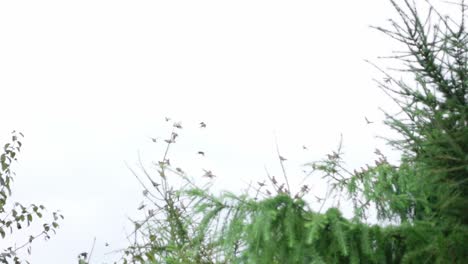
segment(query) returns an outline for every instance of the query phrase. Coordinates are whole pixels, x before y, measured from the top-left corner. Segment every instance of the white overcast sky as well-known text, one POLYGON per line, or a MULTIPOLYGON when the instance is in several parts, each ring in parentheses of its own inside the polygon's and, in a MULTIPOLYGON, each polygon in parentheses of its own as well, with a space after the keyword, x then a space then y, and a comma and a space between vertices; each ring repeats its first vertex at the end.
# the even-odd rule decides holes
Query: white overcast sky
MULTIPOLYGON (((76 255, 89 249, 95 236, 97 240, 93 256, 93 264, 114 259, 120 255, 106 253, 125 245, 125 233, 130 227, 127 217, 136 217, 138 204, 142 200, 141 189, 125 163, 135 168, 139 151, 146 162, 159 160, 163 144, 153 144, 148 137, 166 137, 171 130, 163 118, 168 116, 185 126, 171 157, 183 168, 197 164, 214 172, 218 176, 217 185, 224 189, 240 190, 248 181, 265 177, 264 166, 274 174, 281 174, 275 151, 275 133, 292 178, 301 172, 300 164, 317 159, 336 147, 342 133, 347 162, 351 169, 372 161, 374 147, 385 145, 375 135, 388 135, 388 130, 378 123, 383 119, 378 107, 391 108, 391 103, 371 79, 383 77, 364 60, 378 61, 377 56, 390 55, 395 43, 368 25, 385 25, 394 14, 387 0, 285 1, 238 0, 234 1, 132 1, 125 0, 37 1, 0 1, 0 143, 6 143, 13 129, 25 133, 23 150, 15 167, 14 199, 26 203, 42 203, 51 211, 60 209, 66 217, 57 234, 48 242, 39 241, 33 245, 32 263, 76 263, 76 255), (208 125, 204 131, 196 126, 202 120, 208 125), (366 126, 364 115, 377 123, 366 126), (206 158, 196 156, 198 149, 206 152, 206 158), (302 151, 302 145, 309 146, 309 151, 302 151)), ((319 192, 325 187, 316 185, 312 189, 319 192)), ((201 171, 193 170, 194 178, 201 171)))

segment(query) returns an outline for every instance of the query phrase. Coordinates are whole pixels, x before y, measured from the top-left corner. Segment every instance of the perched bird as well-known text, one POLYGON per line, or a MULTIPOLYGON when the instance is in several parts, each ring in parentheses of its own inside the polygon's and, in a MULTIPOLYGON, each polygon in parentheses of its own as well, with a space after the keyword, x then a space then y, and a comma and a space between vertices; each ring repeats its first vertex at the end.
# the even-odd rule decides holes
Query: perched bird
POLYGON ((155 186, 156 188, 161 185, 153 181, 151 181, 151 182, 154 188, 155 186))
POLYGON ((178 136, 178 134, 174 132, 172 132, 171 137, 172 138, 164 140, 165 142, 169 144, 177 142, 175 141, 178 136))
POLYGON ((274 176, 271 178, 272 183, 276 185, 277 183, 277 181, 274 176))
POLYGON ((200 128, 206 128, 206 123, 202 122, 198 123, 200 124, 200 128))
POLYGON ((382 156, 383 155, 379 149, 375 149, 375 152, 373 152, 377 155, 382 156))

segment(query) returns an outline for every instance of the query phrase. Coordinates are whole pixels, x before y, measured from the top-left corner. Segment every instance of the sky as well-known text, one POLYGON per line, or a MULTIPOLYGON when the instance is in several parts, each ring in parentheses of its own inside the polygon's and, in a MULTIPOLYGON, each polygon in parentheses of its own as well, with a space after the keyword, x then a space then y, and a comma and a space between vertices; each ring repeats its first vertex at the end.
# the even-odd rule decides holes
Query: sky
MULTIPOLYGON (((292 182, 298 182, 304 163, 319 159, 336 148, 342 134, 346 163, 353 169, 373 160, 376 147, 392 152, 378 136, 392 135, 382 123, 383 115, 379 108, 395 108, 373 80, 384 77, 365 60, 379 63, 378 56, 390 55, 396 44, 369 25, 388 25, 388 18, 396 17, 387 0, 335 1, 155 1, 102 0, 62 1, 0 1, 0 143, 6 143, 12 130, 24 132, 23 149, 14 168, 17 175, 13 186, 13 199, 25 203, 43 203, 49 211, 60 210, 66 218, 50 241, 33 243, 31 263, 75 263, 78 253, 89 251, 96 237, 92 263, 109 263, 121 256, 110 251, 126 246, 125 236, 132 230, 129 218, 138 218, 137 208, 143 199, 141 187, 126 165, 138 171, 139 154, 147 166, 160 159, 165 145, 160 142, 171 132, 171 122, 165 122, 165 116, 181 123, 180 139, 171 151, 171 161, 183 168, 190 168, 192 177, 200 178, 202 168, 211 169, 216 175, 215 185, 220 189, 235 191, 246 187, 249 182, 265 178, 265 167, 274 174, 281 174, 275 147, 277 141, 292 182), (198 127, 201 120, 208 125, 204 130, 198 127), (368 126, 364 117, 376 122, 368 126), (200 150, 206 153, 205 157, 195 154, 200 150), (159 139, 157 143, 150 141, 151 136, 159 139)), ((312 191, 322 193, 325 187, 318 179, 312 179, 312 191)))

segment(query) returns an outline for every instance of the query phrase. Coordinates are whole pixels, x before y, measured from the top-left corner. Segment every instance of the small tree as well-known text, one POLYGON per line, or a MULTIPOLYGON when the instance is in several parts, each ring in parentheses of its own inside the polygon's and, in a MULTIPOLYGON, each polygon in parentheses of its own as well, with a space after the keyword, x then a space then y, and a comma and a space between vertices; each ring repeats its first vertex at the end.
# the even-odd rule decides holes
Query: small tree
MULTIPOLYGON (((38 218, 42 218, 45 210, 43 205, 32 204, 28 206, 24 206, 18 202, 13 202, 9 199, 12 193, 11 186, 15 175, 11 168, 13 162, 17 160, 17 156, 21 149, 22 145, 20 139, 24 134, 13 131, 10 143, 6 143, 3 147, 3 152, 0 156, 0 240, 13 239, 12 235, 24 230, 27 227, 38 218)), ((42 225, 42 231, 36 234, 29 235, 26 241, 18 245, 14 245, 3 248, 0 254, 0 263, 21 263, 22 261, 19 255, 21 249, 26 248, 29 255, 31 252, 31 245, 33 241, 40 237, 44 237, 46 240, 50 238, 50 233, 55 231, 58 226, 57 220, 64 217, 57 212, 53 212, 53 221, 50 223, 44 222, 42 225)))

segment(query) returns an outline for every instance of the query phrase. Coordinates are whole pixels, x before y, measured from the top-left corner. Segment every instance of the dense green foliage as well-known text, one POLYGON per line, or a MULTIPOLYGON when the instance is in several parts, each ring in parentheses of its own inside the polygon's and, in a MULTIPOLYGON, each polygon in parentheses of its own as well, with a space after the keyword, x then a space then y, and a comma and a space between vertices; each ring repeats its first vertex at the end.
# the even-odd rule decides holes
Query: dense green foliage
MULTIPOLYGON (((18 202, 11 202, 10 196, 12 192, 11 187, 14 177, 14 173, 11 169, 13 162, 17 160, 17 156, 22 146, 20 139, 23 135, 20 133, 12 132, 11 143, 6 143, 3 148, 3 152, 0 156, 0 242, 12 237, 12 234, 20 232, 30 225, 32 222, 36 222, 38 218, 42 218, 45 210, 45 206, 32 204, 28 206, 24 206, 18 202)), ((50 232, 55 233, 55 229, 59 226, 57 222, 63 216, 57 212, 53 212, 53 220, 49 223, 45 221, 42 225, 42 230, 35 234, 30 234, 26 241, 18 245, 5 246, 0 254, 0 263, 21 263, 22 261, 18 254, 21 249, 26 248, 29 254, 31 251, 31 245, 34 240, 42 236, 46 240, 50 238, 50 232)))
MULTIPOLYGON (((366 169, 350 171, 343 164, 341 151, 334 152, 322 161, 307 164, 314 172, 328 179, 334 192, 346 194, 354 204, 354 219, 345 219, 337 208, 331 208, 325 213, 314 213, 303 198, 309 189, 305 186, 295 195, 275 178, 269 177, 274 194, 264 193, 265 188, 262 184, 257 190, 263 197, 225 193, 213 196, 208 187, 197 188, 179 168, 173 170, 166 156, 159 163, 159 183, 144 170, 152 188, 144 186, 144 194, 155 208, 149 209, 144 221, 135 221, 136 227, 134 244, 127 249, 125 262, 156 263, 412 263, 466 263, 468 259, 468 157, 468 35, 464 23, 466 4, 460 3, 461 15, 458 21, 441 15, 430 5, 427 17, 420 15, 416 6, 404 0, 401 5, 391 1, 401 21, 391 20, 392 29, 376 28, 407 47, 406 51, 392 57, 403 62, 402 71, 413 75, 411 80, 398 79, 384 71, 385 79, 378 84, 400 107, 401 113, 387 113, 386 124, 398 132, 399 138, 389 140, 389 144, 400 150, 402 154, 399 164, 390 164, 385 156, 378 150, 375 165, 368 165, 366 169), (168 184, 167 171, 180 176, 187 184, 175 189, 168 184), (368 224, 367 218, 371 210, 376 210, 379 224, 368 224)), ((176 135, 173 131, 167 147, 175 142, 176 135)))

